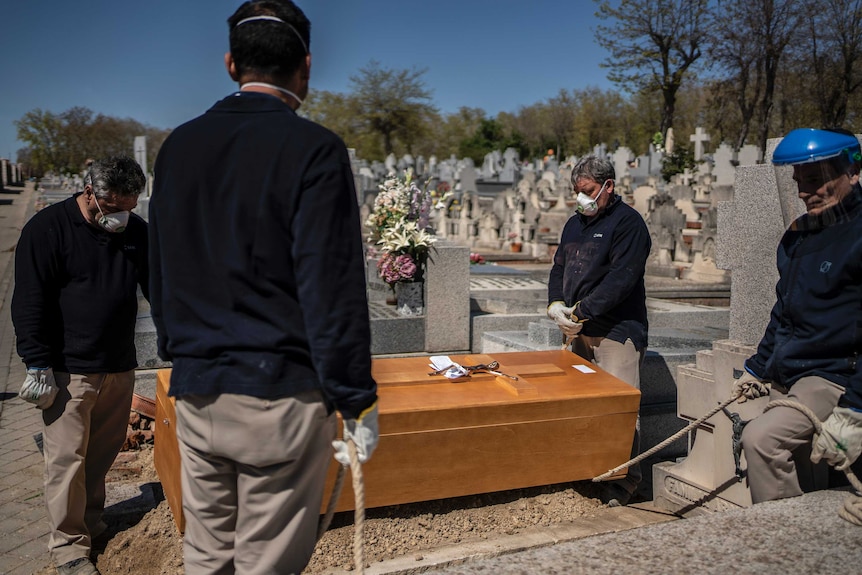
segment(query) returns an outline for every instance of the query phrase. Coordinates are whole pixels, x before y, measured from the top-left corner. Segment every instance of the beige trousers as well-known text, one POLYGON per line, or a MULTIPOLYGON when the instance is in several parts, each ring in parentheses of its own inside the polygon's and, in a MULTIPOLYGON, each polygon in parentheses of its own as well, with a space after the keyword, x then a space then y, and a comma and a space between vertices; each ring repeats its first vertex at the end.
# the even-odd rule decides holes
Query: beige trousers
POLYGON ((131 371, 107 374, 73 374, 54 372, 59 391, 54 404, 43 412, 43 447, 45 463, 45 498, 51 531, 48 544, 53 560, 58 565, 89 555, 91 548, 90 534, 100 523, 105 501, 105 477, 125 441, 134 386, 135 374, 131 371))
MULTIPOLYGON (((750 421, 743 430, 742 443, 747 465, 747 475, 753 503, 797 496, 806 491, 825 488, 828 480, 828 469, 825 463, 815 465, 810 462, 810 449, 814 428, 807 416, 795 409, 788 407, 775 407, 750 421)), ((792 385, 789 391, 773 384, 769 397, 770 401, 785 399, 798 401, 811 409, 821 421, 825 420, 831 413, 844 391, 842 387, 820 377, 804 377, 792 385)))
POLYGON ((314 549, 325 478, 332 453, 331 443, 336 433, 336 416, 328 415, 320 393, 313 391, 290 397, 269 400, 234 394, 184 396, 176 401, 177 428, 182 472, 181 477, 186 528, 184 539, 185 574, 275 574, 301 573, 314 549))
MULTIPOLYGON (((646 350, 637 350, 631 339, 626 339, 625 343, 620 343, 603 337, 585 336, 579 334, 572 343, 572 351, 583 358, 594 363, 612 375, 639 390, 640 386, 640 370, 646 350)), ((635 491, 642 478, 640 463, 628 467, 626 478, 614 482, 631 494, 635 491)), ((639 427, 640 421, 638 416, 636 425, 631 454, 632 459, 639 454, 640 448, 639 427)))

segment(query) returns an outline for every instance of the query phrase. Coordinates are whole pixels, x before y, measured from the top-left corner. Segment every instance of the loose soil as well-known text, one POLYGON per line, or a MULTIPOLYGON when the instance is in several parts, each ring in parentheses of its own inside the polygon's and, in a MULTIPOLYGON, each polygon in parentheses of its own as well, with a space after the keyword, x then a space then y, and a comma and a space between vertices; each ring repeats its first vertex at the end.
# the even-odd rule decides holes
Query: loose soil
MULTIPOLYGON (((424 552, 441 546, 482 540, 516 533, 531 527, 567 523, 579 518, 595 516, 604 507, 598 499, 598 486, 588 481, 373 509, 366 511, 365 534, 365 555, 367 564, 403 556, 421 557, 424 552)), ((163 500, 143 516, 132 517, 105 515, 109 528, 103 550, 97 555, 96 564, 102 575, 182 575, 182 540, 175 526, 167 501, 163 500)), ((319 543, 305 573, 324 573, 331 569, 352 569, 353 512, 336 514, 329 529, 319 543)), ((137 463, 141 470, 134 483, 158 482, 152 462, 152 448, 144 445, 138 453, 137 463)), ((41 570, 35 575, 53 575, 55 568, 41 570)), ((344 489, 351 489, 347 481, 344 489)))

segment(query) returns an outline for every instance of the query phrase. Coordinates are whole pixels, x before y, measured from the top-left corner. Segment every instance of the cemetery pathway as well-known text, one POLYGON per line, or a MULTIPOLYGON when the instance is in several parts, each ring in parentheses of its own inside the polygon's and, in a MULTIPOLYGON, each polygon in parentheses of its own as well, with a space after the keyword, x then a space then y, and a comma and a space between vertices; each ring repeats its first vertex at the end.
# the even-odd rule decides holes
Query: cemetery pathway
POLYGON ((25 367, 16 353, 14 332, 9 309, 14 283, 14 249, 24 223, 33 212, 35 198, 34 185, 28 182, 25 188, 8 188, 0 193, 3 199, 12 199, 11 204, 0 203, 0 522, 3 530, 0 539, 0 572, 9 575, 29 575, 51 563, 47 553, 47 536, 49 531, 43 499, 43 460, 34 437, 42 428, 40 411, 17 397, 18 390, 25 377, 25 367))

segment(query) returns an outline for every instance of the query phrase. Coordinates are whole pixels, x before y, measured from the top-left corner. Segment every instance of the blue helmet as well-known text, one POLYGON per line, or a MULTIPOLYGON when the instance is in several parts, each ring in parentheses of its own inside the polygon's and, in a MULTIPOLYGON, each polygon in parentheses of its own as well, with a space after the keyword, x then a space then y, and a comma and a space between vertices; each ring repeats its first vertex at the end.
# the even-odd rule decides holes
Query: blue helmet
POLYGON ((774 150, 772 161, 775 166, 813 163, 845 155, 849 163, 859 162, 862 158, 859 141, 855 136, 835 131, 806 128, 794 129, 786 135, 774 150))

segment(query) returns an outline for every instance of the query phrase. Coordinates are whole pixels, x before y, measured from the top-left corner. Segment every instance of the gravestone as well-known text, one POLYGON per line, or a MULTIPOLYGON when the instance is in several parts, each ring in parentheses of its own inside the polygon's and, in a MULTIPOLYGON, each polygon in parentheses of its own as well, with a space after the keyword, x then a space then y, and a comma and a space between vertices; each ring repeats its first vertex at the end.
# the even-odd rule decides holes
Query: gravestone
POLYGON ((710 136, 706 133, 702 127, 696 127, 695 134, 690 135, 690 141, 694 143, 694 159, 697 163, 703 160, 704 150, 704 143, 710 141, 710 136))
POLYGON ((629 174, 629 165, 634 159, 634 153, 628 148, 621 145, 613 154, 612 159, 615 170, 616 179, 620 180, 629 174))
POLYGON ((738 166, 750 166, 758 164, 761 160, 762 153, 758 146, 747 144, 740 149, 738 155, 738 166))
POLYGON ((385 165, 387 175, 397 173, 397 160, 394 153, 390 153, 386 158, 384 162, 384 167, 385 165))
POLYGON ((500 173, 499 178, 500 182, 515 183, 518 161, 519 163, 518 152, 513 148, 507 148, 503 154, 504 164, 500 173))
POLYGON ((736 154, 732 147, 726 143, 722 143, 713 154, 713 160, 714 164, 713 171, 713 175, 715 179, 715 185, 722 186, 729 185, 733 185, 735 176, 736 166, 736 154))
POLYGON ((462 193, 472 194, 477 193, 477 188, 476 181, 478 176, 476 170, 471 161, 462 168, 458 176, 461 190, 462 193))

